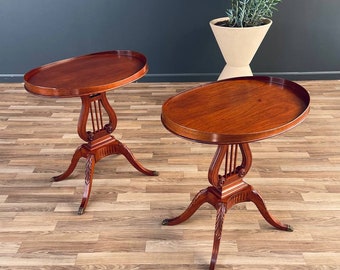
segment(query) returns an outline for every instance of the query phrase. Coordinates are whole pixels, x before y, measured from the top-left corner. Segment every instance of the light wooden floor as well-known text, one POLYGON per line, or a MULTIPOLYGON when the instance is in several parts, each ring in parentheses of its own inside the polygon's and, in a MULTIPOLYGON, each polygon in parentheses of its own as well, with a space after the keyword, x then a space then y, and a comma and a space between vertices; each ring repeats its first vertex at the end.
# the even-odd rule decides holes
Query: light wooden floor
MULTIPOLYGON (((116 91, 111 91, 108 96, 117 113, 119 121, 115 136, 127 145, 147 168, 160 171, 160 175, 156 177, 145 176, 136 171, 122 156, 110 156, 96 164, 94 184, 90 200, 86 213, 80 217, 76 214, 82 195, 85 162, 82 158, 71 178, 58 183, 52 183, 48 179, 66 170, 75 149, 81 142, 76 133, 76 128, 81 99, 57 99, 34 96, 25 91, 22 84, 0 84, 0 269, 123 269, 136 270, 169 269, 180 270, 207 269, 210 260, 215 219, 215 211, 208 205, 203 205, 190 220, 180 225, 165 227, 161 225, 162 219, 180 214, 188 205, 192 197, 201 189, 207 186, 207 170, 216 147, 209 145, 202 145, 178 138, 168 132, 160 122, 161 103, 176 93, 195 86, 200 83, 135 83, 116 91)), ((225 220, 222 241, 216 269, 237 270, 272 269, 276 270, 329 269, 340 269, 340 81, 305 81, 300 83, 311 93, 311 113, 305 122, 289 132, 271 139, 250 144, 253 151, 253 166, 246 178, 263 196, 271 213, 280 220, 293 226, 295 232, 286 232, 275 230, 266 223, 252 203, 239 204, 228 212, 225 220)))

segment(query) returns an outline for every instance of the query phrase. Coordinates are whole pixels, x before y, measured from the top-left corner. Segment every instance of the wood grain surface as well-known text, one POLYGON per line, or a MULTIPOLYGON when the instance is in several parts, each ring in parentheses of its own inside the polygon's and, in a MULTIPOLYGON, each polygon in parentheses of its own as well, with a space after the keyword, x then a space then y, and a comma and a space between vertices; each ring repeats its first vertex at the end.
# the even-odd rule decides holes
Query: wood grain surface
MULTIPOLYGON (((85 161, 81 161, 70 179, 53 183, 49 179, 62 172, 68 165, 75 148, 81 143, 76 130, 81 102, 79 98, 61 99, 44 98, 27 93, 22 84, 0 84, 0 269, 30 270, 37 269, 113 269, 142 270, 165 269, 184 270, 207 269, 210 262, 216 211, 208 205, 203 205, 191 219, 177 226, 161 226, 162 219, 179 215, 199 190, 208 186, 207 173, 211 160, 216 149, 214 145, 203 145, 176 137, 164 128, 160 120, 161 107, 164 101, 175 94, 203 83, 135 83, 108 93, 108 98, 117 113, 118 125, 114 135, 123 141, 146 167, 151 167, 161 173, 156 177, 149 177, 137 172, 122 156, 114 156, 101 160, 96 166, 90 203, 85 214, 79 217, 76 212, 83 189, 85 161)), ((309 91, 311 98, 311 112, 303 123, 286 133, 270 139, 250 144, 253 155, 253 165, 245 180, 254 186, 262 195, 271 213, 280 220, 293 226, 295 231, 290 233, 274 229, 265 222, 254 205, 250 203, 239 204, 227 212, 216 270, 256 270, 260 269, 293 270, 340 269, 340 81, 304 81, 298 82, 309 91)))

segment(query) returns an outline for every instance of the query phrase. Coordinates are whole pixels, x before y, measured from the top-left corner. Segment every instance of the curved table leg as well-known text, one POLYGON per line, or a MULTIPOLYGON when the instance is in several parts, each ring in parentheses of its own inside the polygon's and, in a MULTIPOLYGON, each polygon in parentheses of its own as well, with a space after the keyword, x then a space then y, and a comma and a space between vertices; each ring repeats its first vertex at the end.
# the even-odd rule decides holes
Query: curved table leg
POLYGON ((258 192, 254 190, 253 189, 249 195, 248 195, 250 200, 255 204, 259 211, 266 221, 274 227, 280 230, 288 231, 292 232, 294 228, 287 224, 284 224, 272 217, 272 216, 267 209, 265 205, 264 201, 258 192))
POLYGON ((70 164, 67 170, 63 173, 57 176, 52 177, 52 181, 59 182, 57 181, 61 181, 67 178, 74 170, 79 160, 82 156, 82 150, 81 146, 77 148, 73 156, 70 164))
POLYGON ((118 146, 117 152, 125 156, 125 157, 130 163, 133 166, 139 171, 144 174, 150 176, 156 176, 160 174, 156 171, 153 171, 146 168, 139 162, 136 159, 129 148, 122 143, 120 141, 116 140, 118 142, 117 146, 118 146))
POLYGON ((78 215, 79 215, 83 214, 88 203, 92 186, 93 177, 95 165, 95 156, 93 155, 89 155, 86 162, 85 177, 85 185, 82 200, 81 204, 78 211, 78 215))
POLYGON ((208 202, 207 197, 208 199, 208 196, 209 188, 201 190, 199 193, 198 192, 190 204, 187 208, 182 214, 177 217, 170 219, 165 219, 162 221, 162 225, 176 225, 181 223, 185 221, 191 217, 198 209, 203 203, 208 202))

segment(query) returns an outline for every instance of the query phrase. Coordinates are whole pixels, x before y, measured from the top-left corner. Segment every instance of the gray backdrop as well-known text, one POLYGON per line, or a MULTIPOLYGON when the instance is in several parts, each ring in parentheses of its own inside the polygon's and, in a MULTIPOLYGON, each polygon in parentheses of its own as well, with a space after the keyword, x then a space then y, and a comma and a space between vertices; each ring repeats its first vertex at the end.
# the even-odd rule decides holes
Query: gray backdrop
MULTIPOLYGON (((202 81, 215 80, 225 64, 208 23, 213 18, 225 16, 225 10, 229 4, 228 0, 66 0, 0 0, 0 82, 13 81, 22 81, 22 75, 30 69, 60 59, 100 51, 119 49, 135 50, 145 54, 148 59, 150 70, 144 81, 202 81)), ((269 75, 294 79, 340 79, 340 15, 340 0, 284 0, 278 5, 279 11, 274 14, 273 24, 255 57, 251 66, 255 74, 269 75)))

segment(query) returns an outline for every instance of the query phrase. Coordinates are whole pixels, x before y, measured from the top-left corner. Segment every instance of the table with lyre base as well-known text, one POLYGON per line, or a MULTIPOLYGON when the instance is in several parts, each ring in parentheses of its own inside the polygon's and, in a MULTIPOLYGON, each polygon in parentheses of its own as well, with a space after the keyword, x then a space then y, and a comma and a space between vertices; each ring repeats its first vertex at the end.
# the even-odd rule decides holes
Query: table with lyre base
POLYGON ((217 149, 210 166, 208 174, 208 179, 211 185, 197 193, 188 207, 182 214, 177 217, 163 220, 163 225, 175 225, 183 222, 190 218, 203 203, 210 203, 217 210, 213 247, 209 270, 215 269, 221 238, 224 219, 227 210, 236 204, 244 202, 253 202, 267 222, 279 230, 292 231, 292 227, 277 220, 269 212, 262 198, 254 188, 243 180, 247 173, 251 169, 252 157, 249 142, 265 139, 284 132, 294 127, 305 119, 309 111, 309 104, 310 100, 308 92, 298 84, 287 80, 268 77, 241 77, 207 84, 181 93, 167 100, 162 106, 162 123, 169 131, 181 137, 201 143, 217 145, 217 149))
POLYGON ((157 172, 147 169, 139 162, 135 158, 129 148, 110 134, 115 130, 117 123, 117 117, 106 96, 107 91, 120 87, 141 78, 148 71, 147 62, 145 56, 137 52, 129 51, 109 51, 86 55, 59 61, 34 69, 26 73, 24 77, 26 90, 35 94, 52 97, 80 97, 82 102, 82 106, 77 128, 79 137, 86 142, 77 148, 75 152, 68 168, 65 172, 58 176, 53 177, 53 181, 60 181, 66 179, 74 170, 80 158, 86 158, 85 173, 85 186, 78 214, 83 214, 88 203, 91 190, 95 165, 99 160, 109 155, 116 154, 122 154, 137 170, 146 175, 154 176, 159 174, 157 172))

